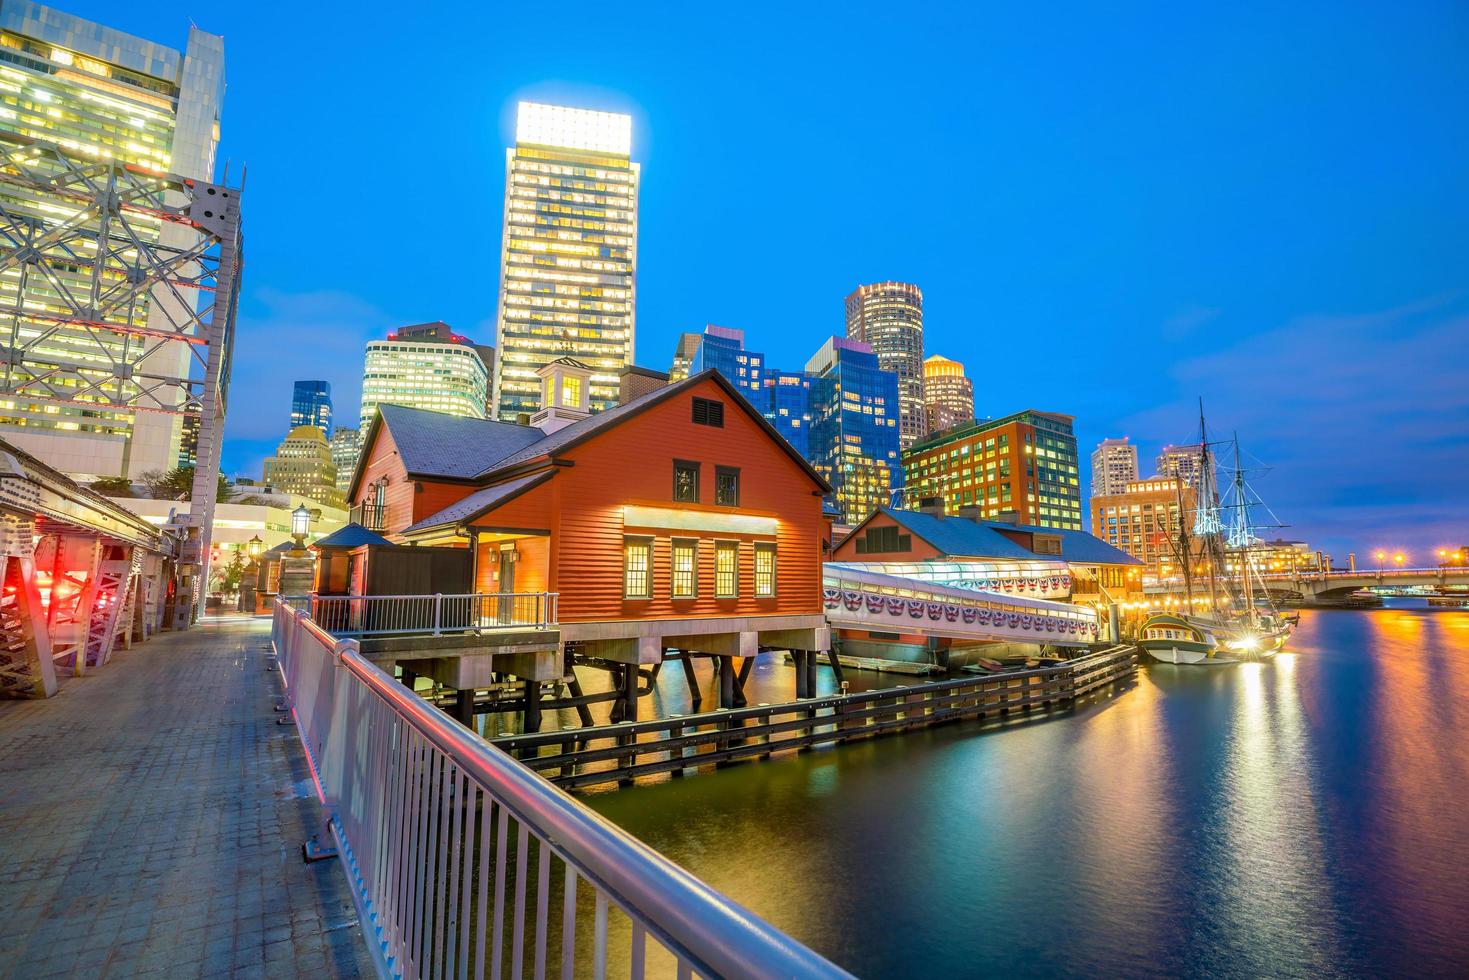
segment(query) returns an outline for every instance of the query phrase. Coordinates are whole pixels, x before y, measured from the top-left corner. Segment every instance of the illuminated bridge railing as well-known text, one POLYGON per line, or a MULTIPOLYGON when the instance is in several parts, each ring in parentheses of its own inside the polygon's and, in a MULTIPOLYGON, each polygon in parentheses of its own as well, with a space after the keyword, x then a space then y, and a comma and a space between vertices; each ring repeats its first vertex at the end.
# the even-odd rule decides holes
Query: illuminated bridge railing
POLYGON ((1102 629, 1093 609, 1070 604, 947 586, 836 563, 826 563, 823 570, 825 612, 829 622, 835 626, 889 632, 1083 647, 1098 641, 1102 629))
POLYGON ((549 629, 557 624, 557 592, 445 595, 347 596, 289 596, 282 599, 293 608, 305 612, 323 629, 337 637, 362 637, 417 634, 480 633, 517 629, 549 629))
POLYGON ((712 889, 416 696, 360 654, 357 641, 337 639, 280 599, 274 606, 273 638, 290 710, 306 750, 328 825, 356 899, 365 937, 382 975, 409 977, 673 976, 838 978, 846 973, 712 889))

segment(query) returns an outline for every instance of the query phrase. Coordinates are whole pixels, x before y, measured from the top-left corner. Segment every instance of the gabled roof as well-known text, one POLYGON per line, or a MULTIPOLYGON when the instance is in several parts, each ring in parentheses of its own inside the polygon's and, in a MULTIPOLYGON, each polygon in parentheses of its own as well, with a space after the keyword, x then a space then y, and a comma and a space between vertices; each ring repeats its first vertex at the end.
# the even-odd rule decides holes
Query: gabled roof
MULTIPOLYGON (((876 512, 887 516, 946 555, 983 558, 1060 560, 1075 564, 1140 565, 1139 560, 1086 532, 992 521, 974 521, 964 517, 935 515, 883 507, 876 512), (1001 531, 1017 531, 1058 536, 1062 539, 1060 556, 1034 553, 1001 531)), ((864 522, 851 532, 855 535, 868 521, 864 522)))
POLYGON ((349 499, 355 496, 368 451, 382 425, 388 427, 409 476, 461 480, 472 479, 494 462, 546 436, 540 429, 524 425, 454 415, 396 405, 382 405, 363 440, 358 465, 348 492, 349 499))
POLYGON ((387 425, 409 476, 486 482, 532 461, 550 458, 707 380, 713 382, 793 459, 824 494, 833 489, 725 376, 712 368, 546 434, 539 428, 484 419, 476 419, 393 405, 382 405, 363 441, 357 469, 348 492, 349 499, 355 496, 369 450, 381 425, 387 425))
POLYGON ((505 471, 542 457, 551 457, 593 437, 602 431, 676 396, 706 380, 714 382, 791 457, 825 494, 833 490, 827 482, 777 431, 722 374, 710 368, 679 382, 645 394, 626 403, 593 415, 551 433, 544 438, 510 454, 478 475, 482 480, 499 471, 505 471))
POLYGON ((315 542, 309 547, 318 548, 353 548, 363 545, 391 545, 390 540, 358 523, 350 523, 315 542))
POLYGON ((554 475, 554 471, 542 471, 482 489, 405 529, 403 533, 408 534, 469 521, 549 479, 554 475))

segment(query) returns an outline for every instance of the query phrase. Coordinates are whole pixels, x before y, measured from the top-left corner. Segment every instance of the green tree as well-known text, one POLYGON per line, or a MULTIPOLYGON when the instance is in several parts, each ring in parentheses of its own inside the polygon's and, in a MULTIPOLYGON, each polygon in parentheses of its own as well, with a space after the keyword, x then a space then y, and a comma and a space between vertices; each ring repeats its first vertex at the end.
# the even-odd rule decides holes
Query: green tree
POLYGON ((131 481, 125 477, 105 477, 94 481, 91 485, 91 489, 105 496, 114 497, 134 497, 131 481))
MULTIPOLYGON (((191 465, 182 465, 166 471, 154 470, 143 474, 142 479, 153 499, 172 500, 191 500, 195 468, 191 465)), ((225 503, 231 499, 233 491, 226 478, 221 474, 218 478, 216 501, 225 503)))
POLYGON ((233 550, 230 560, 221 567, 215 570, 214 577, 219 585, 217 591, 227 594, 237 594, 249 563, 243 550, 238 548, 233 550))

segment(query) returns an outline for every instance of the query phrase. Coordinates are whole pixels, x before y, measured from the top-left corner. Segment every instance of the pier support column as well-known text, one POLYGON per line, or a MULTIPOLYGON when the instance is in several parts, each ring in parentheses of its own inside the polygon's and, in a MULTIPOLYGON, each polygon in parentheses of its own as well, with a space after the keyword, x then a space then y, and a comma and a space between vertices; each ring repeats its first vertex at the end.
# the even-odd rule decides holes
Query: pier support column
POLYGON ((735 689, 735 701, 737 707, 744 707, 749 703, 744 687, 753 671, 757 657, 752 655, 743 658, 738 672, 736 676, 735 689))
POLYGON ((733 659, 728 656, 715 656, 719 681, 719 708, 730 708, 735 707, 734 699, 735 677, 733 659))
POLYGON ((527 733, 539 732, 541 725, 541 705, 540 701, 541 687, 541 682, 528 679, 524 681, 524 707, 523 714, 524 718, 523 731, 527 733))
POLYGON ((630 722, 637 720, 638 712, 638 692, 640 679, 637 664, 626 664, 621 666, 622 676, 622 689, 624 709, 620 720, 630 722))
POLYGON ((418 676, 416 672, 406 667, 401 667, 401 683, 411 691, 414 689, 417 677, 418 676))
POLYGON ((839 653, 834 643, 832 647, 828 652, 828 659, 834 675, 839 691, 841 685, 845 680, 842 666, 839 657, 839 653))
POLYGON ((806 651, 805 656, 806 678, 806 685, 807 697, 812 698, 817 697, 817 655, 815 651, 806 651))
POLYGON ((475 690, 470 689, 456 691, 455 717, 468 728, 475 729, 475 690))
POLYGON ((808 686, 807 655, 806 651, 790 650, 795 672, 795 695, 797 699, 803 699, 810 696, 808 686))
POLYGON ((692 659, 687 651, 681 651, 680 660, 687 683, 692 709, 697 711, 702 701, 702 697, 692 659))

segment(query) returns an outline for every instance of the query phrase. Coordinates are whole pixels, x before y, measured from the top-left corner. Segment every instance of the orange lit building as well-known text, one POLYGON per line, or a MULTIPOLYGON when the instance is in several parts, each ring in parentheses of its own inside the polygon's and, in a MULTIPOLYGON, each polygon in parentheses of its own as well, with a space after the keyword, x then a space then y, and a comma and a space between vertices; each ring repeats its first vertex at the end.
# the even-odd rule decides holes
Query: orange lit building
POLYGON ((1174 550, 1183 522, 1192 522, 1196 503, 1196 490, 1190 486, 1180 487, 1177 479, 1155 477, 1150 479, 1129 481, 1123 493, 1094 496, 1089 500, 1093 532, 1104 541, 1142 561, 1151 571, 1159 571, 1160 567, 1176 564, 1174 550))
POLYGON ((999 419, 979 421, 931 436, 903 452, 902 461, 910 504, 927 497, 941 498, 947 514, 957 514, 962 507, 975 506, 982 518, 996 518, 1013 511, 1021 524, 1071 530, 1083 529, 1073 417, 1056 413, 1029 410, 999 419))
POLYGON ((813 651, 829 649, 822 597, 823 496, 832 490, 720 373, 707 371, 594 415, 588 413, 591 369, 566 357, 541 367, 543 409, 525 426, 385 405, 367 434, 350 493, 359 522, 399 543, 471 549, 474 590, 480 593, 558 592, 561 644, 574 644, 579 654, 631 664, 659 662, 667 648, 723 657, 751 657, 762 647, 813 651))

